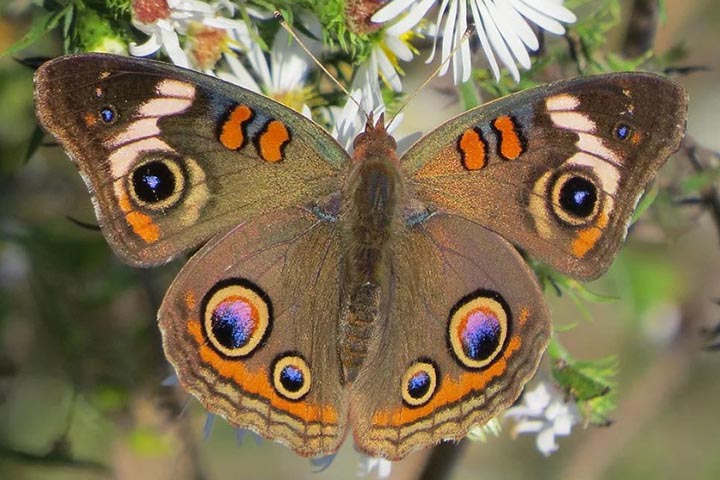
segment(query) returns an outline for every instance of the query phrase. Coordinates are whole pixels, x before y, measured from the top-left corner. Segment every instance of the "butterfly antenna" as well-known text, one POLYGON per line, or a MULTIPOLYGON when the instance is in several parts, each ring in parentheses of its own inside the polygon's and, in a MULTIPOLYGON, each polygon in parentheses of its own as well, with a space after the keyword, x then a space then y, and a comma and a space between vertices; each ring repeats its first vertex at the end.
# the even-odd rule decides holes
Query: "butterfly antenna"
POLYGON ((357 105, 359 109, 368 120, 370 116, 361 105, 350 93, 346 87, 340 83, 338 79, 325 67, 309 49, 305 44, 287 23, 281 12, 275 10, 274 17, 279 23, 298 44, 305 52, 326 75, 350 100, 357 105))
POLYGON ((402 111, 417 95, 425 87, 430 83, 430 81, 436 77, 444 66, 452 59, 454 55, 471 36, 475 32, 476 28, 474 24, 470 24, 465 31, 463 35, 449 54, 433 71, 421 85, 413 91, 410 95, 406 97, 404 101, 396 112, 392 119, 387 124, 388 129, 402 111))

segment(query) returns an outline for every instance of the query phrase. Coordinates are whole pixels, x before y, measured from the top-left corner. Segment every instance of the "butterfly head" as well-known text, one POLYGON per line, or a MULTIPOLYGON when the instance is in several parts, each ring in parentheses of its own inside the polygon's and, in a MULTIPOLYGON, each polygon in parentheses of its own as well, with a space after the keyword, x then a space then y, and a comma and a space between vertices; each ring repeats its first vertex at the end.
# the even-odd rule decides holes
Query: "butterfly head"
POLYGON ((377 122, 375 123, 372 115, 369 115, 364 132, 360 133, 355 139, 353 145, 354 152, 353 159, 356 161, 361 161, 365 158, 380 156, 391 158, 396 158, 395 152, 397 148, 397 144, 394 138, 388 132, 385 127, 384 114, 381 114, 377 122))

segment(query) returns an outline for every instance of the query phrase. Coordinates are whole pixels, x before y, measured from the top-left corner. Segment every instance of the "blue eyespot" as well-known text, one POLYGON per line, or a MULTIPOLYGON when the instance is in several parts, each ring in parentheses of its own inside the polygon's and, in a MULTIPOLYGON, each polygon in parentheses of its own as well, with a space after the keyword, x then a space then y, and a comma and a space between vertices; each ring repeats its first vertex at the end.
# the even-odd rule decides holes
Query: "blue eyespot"
POLYGON ((286 399, 294 401, 300 400, 303 397, 310 391, 312 381, 310 368, 302 356, 296 352, 286 352, 275 359, 271 367, 270 374, 273 386, 275 390, 278 394, 286 399))
POLYGON ((415 399, 422 398, 428 391, 430 387, 431 381, 431 377, 427 372, 423 371, 419 371, 409 378, 407 387, 407 391, 410 396, 415 399))
POLYGON ((430 400, 437 389, 439 373, 436 366, 430 359, 424 358, 417 360, 408 368, 403 376, 401 386, 401 396, 404 403, 410 407, 418 407, 425 404, 430 400))
POLYGON ((630 136, 631 130, 629 126, 625 124, 621 123, 616 127, 615 132, 616 137, 621 140, 625 140, 626 139, 630 136))
POLYGON ((114 110, 110 107, 104 107, 104 108, 100 110, 100 116, 103 122, 108 123, 112 123, 116 118, 116 114, 114 110))
POLYGON ((297 392, 304 386, 304 376, 302 370, 292 365, 287 365, 280 371, 280 381, 287 391, 292 392, 297 392))

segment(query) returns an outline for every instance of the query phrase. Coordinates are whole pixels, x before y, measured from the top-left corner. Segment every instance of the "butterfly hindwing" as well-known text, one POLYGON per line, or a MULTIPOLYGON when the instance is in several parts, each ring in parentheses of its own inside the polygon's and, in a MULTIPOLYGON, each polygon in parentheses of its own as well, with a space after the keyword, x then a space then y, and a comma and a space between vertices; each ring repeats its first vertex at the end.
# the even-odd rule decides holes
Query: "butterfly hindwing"
POLYGON ((256 218, 209 242, 188 261, 167 293, 158 315, 166 356, 174 366, 183 387, 198 398, 208 410, 225 418, 235 426, 255 431, 262 436, 285 444, 304 456, 318 456, 335 452, 344 436, 347 412, 346 390, 340 384, 336 334, 340 303, 338 291, 340 266, 339 236, 333 223, 323 221, 308 210, 293 207, 256 218))
POLYGON ((550 335, 549 315, 533 273, 513 247, 498 235, 473 222, 457 216, 438 213, 400 232, 391 253, 391 286, 387 318, 351 390, 351 418, 357 447, 368 455, 399 459, 412 451, 432 445, 444 439, 462 439, 473 425, 486 423, 516 399, 525 383, 535 372, 550 335))

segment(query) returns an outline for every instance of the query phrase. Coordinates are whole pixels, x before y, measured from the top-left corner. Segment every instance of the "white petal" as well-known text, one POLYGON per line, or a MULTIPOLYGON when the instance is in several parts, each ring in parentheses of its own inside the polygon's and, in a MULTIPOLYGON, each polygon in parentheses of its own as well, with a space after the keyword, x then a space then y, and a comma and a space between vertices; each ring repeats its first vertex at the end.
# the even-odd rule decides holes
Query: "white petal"
POLYGON ((166 52, 174 64, 185 68, 189 68, 189 60, 186 54, 180 46, 177 34, 173 31, 161 30, 161 35, 163 47, 166 52))
POLYGON ((301 108, 301 111, 302 115, 311 120, 313 119, 312 116, 312 111, 308 105, 307 104, 303 104, 301 108))
POLYGON ((552 429, 548 428, 539 433, 536 439, 536 445, 538 449, 543 455, 548 456, 559 448, 555 440, 554 435, 552 429))
MULTIPOLYGON (((518 29, 514 22, 514 18, 507 15, 505 11, 496 7, 492 2, 489 2, 488 8, 498 27, 499 31, 506 43, 509 47, 513 55, 520 65, 527 69, 531 67, 531 61, 524 44, 516 33, 518 29)), ((521 22, 527 25, 521 18, 521 22)))
POLYGON ((405 42, 394 36, 386 35, 384 38, 384 43, 397 58, 403 61, 407 62, 411 61, 413 57, 413 53, 410 49, 405 42))
POLYGON ((539 43, 535 33, 525 20, 511 4, 505 1, 501 1, 496 3, 497 8, 503 11, 505 16, 507 17, 507 21, 512 23, 514 32, 530 50, 534 51, 539 48, 539 43))
POLYGON ((478 7, 482 17, 484 26, 492 47, 500 60, 509 70, 516 82, 519 81, 519 72, 513 58, 495 24, 494 18, 488 10, 483 1, 478 1, 478 7))
POLYGON ((550 405, 551 395, 546 383, 542 382, 533 390, 525 393, 523 397, 523 402, 530 408, 538 412, 542 412, 550 405))
POLYGON ((475 2, 473 1, 470 5, 476 28, 476 32, 481 44, 484 53, 489 63, 495 79, 499 81, 500 75, 499 66, 498 66, 494 53, 491 48, 482 22, 482 18, 475 2))
POLYGON ((566 436, 570 434, 572 429, 573 424, 573 420, 571 416, 567 415, 563 415, 555 419, 553 423, 553 430, 555 435, 562 436, 566 436))
POLYGON ((515 7, 518 12, 529 20, 548 32, 560 35, 565 32, 563 25, 558 21, 539 12, 520 0, 507 0, 515 7))
POLYGON ((538 420, 525 420, 516 424, 513 430, 516 434, 531 433, 540 432, 546 425, 544 421, 538 420))
MULTIPOLYGON (((433 4, 436 3, 436 0, 422 0, 419 4, 414 7, 403 17, 391 26, 388 30, 393 32, 396 35, 404 33, 410 30, 418 24, 433 4)), ((372 17, 372 21, 379 22, 375 18, 380 11, 385 9, 387 7, 384 7, 380 10, 372 17)))
POLYGON ((380 49, 376 49, 373 53, 375 55, 378 66, 383 75, 384 79, 388 82, 393 90, 397 92, 402 91, 402 84, 398 73, 384 52, 380 49))
POLYGON ((565 23, 574 23, 577 19, 574 13, 562 5, 562 1, 552 0, 533 0, 529 1, 525 0, 520 0, 524 3, 545 15, 565 23))
MULTIPOLYGON (((442 30, 442 37, 441 61, 446 61, 454 47, 455 43, 455 38, 454 34, 456 25, 458 5, 458 1, 452 1, 450 5, 447 17, 444 20, 445 24, 442 30)), ((446 62, 440 72, 440 75, 444 75, 447 71, 449 67, 449 63, 446 62)))
POLYGON ((153 33, 144 44, 138 45, 134 43, 130 43, 129 48, 129 52, 134 56, 143 57, 148 56, 156 52, 160 49, 162 45, 159 39, 159 35, 153 33))
POLYGON ((458 22, 456 26, 454 45, 459 47, 454 55, 453 62, 453 76, 455 84, 463 83, 469 80, 472 70, 469 43, 463 36, 467 28, 467 4, 464 0, 459 2, 458 22))
POLYGON ((244 66, 236 56, 231 54, 226 54, 224 57, 233 74, 229 74, 222 72, 218 72, 219 77, 230 82, 251 90, 257 93, 262 93, 260 87, 244 66))
POLYGON ((254 71, 259 77, 261 85, 266 86, 270 86, 272 81, 271 76, 271 72, 264 52, 257 43, 253 42, 250 47, 247 53, 247 58, 248 62, 254 71))
POLYGON ((396 17, 409 7, 416 0, 392 0, 373 14, 370 21, 377 23, 384 23, 396 17))
MULTIPOLYGON (((441 36, 441 25, 449 0, 443 0, 438 10, 437 18, 435 24, 436 31, 434 36, 433 47, 431 53, 425 63, 430 63, 434 58, 437 49, 438 37, 441 36)), ((447 68, 444 68, 440 73, 442 76, 447 69, 447 68)))

